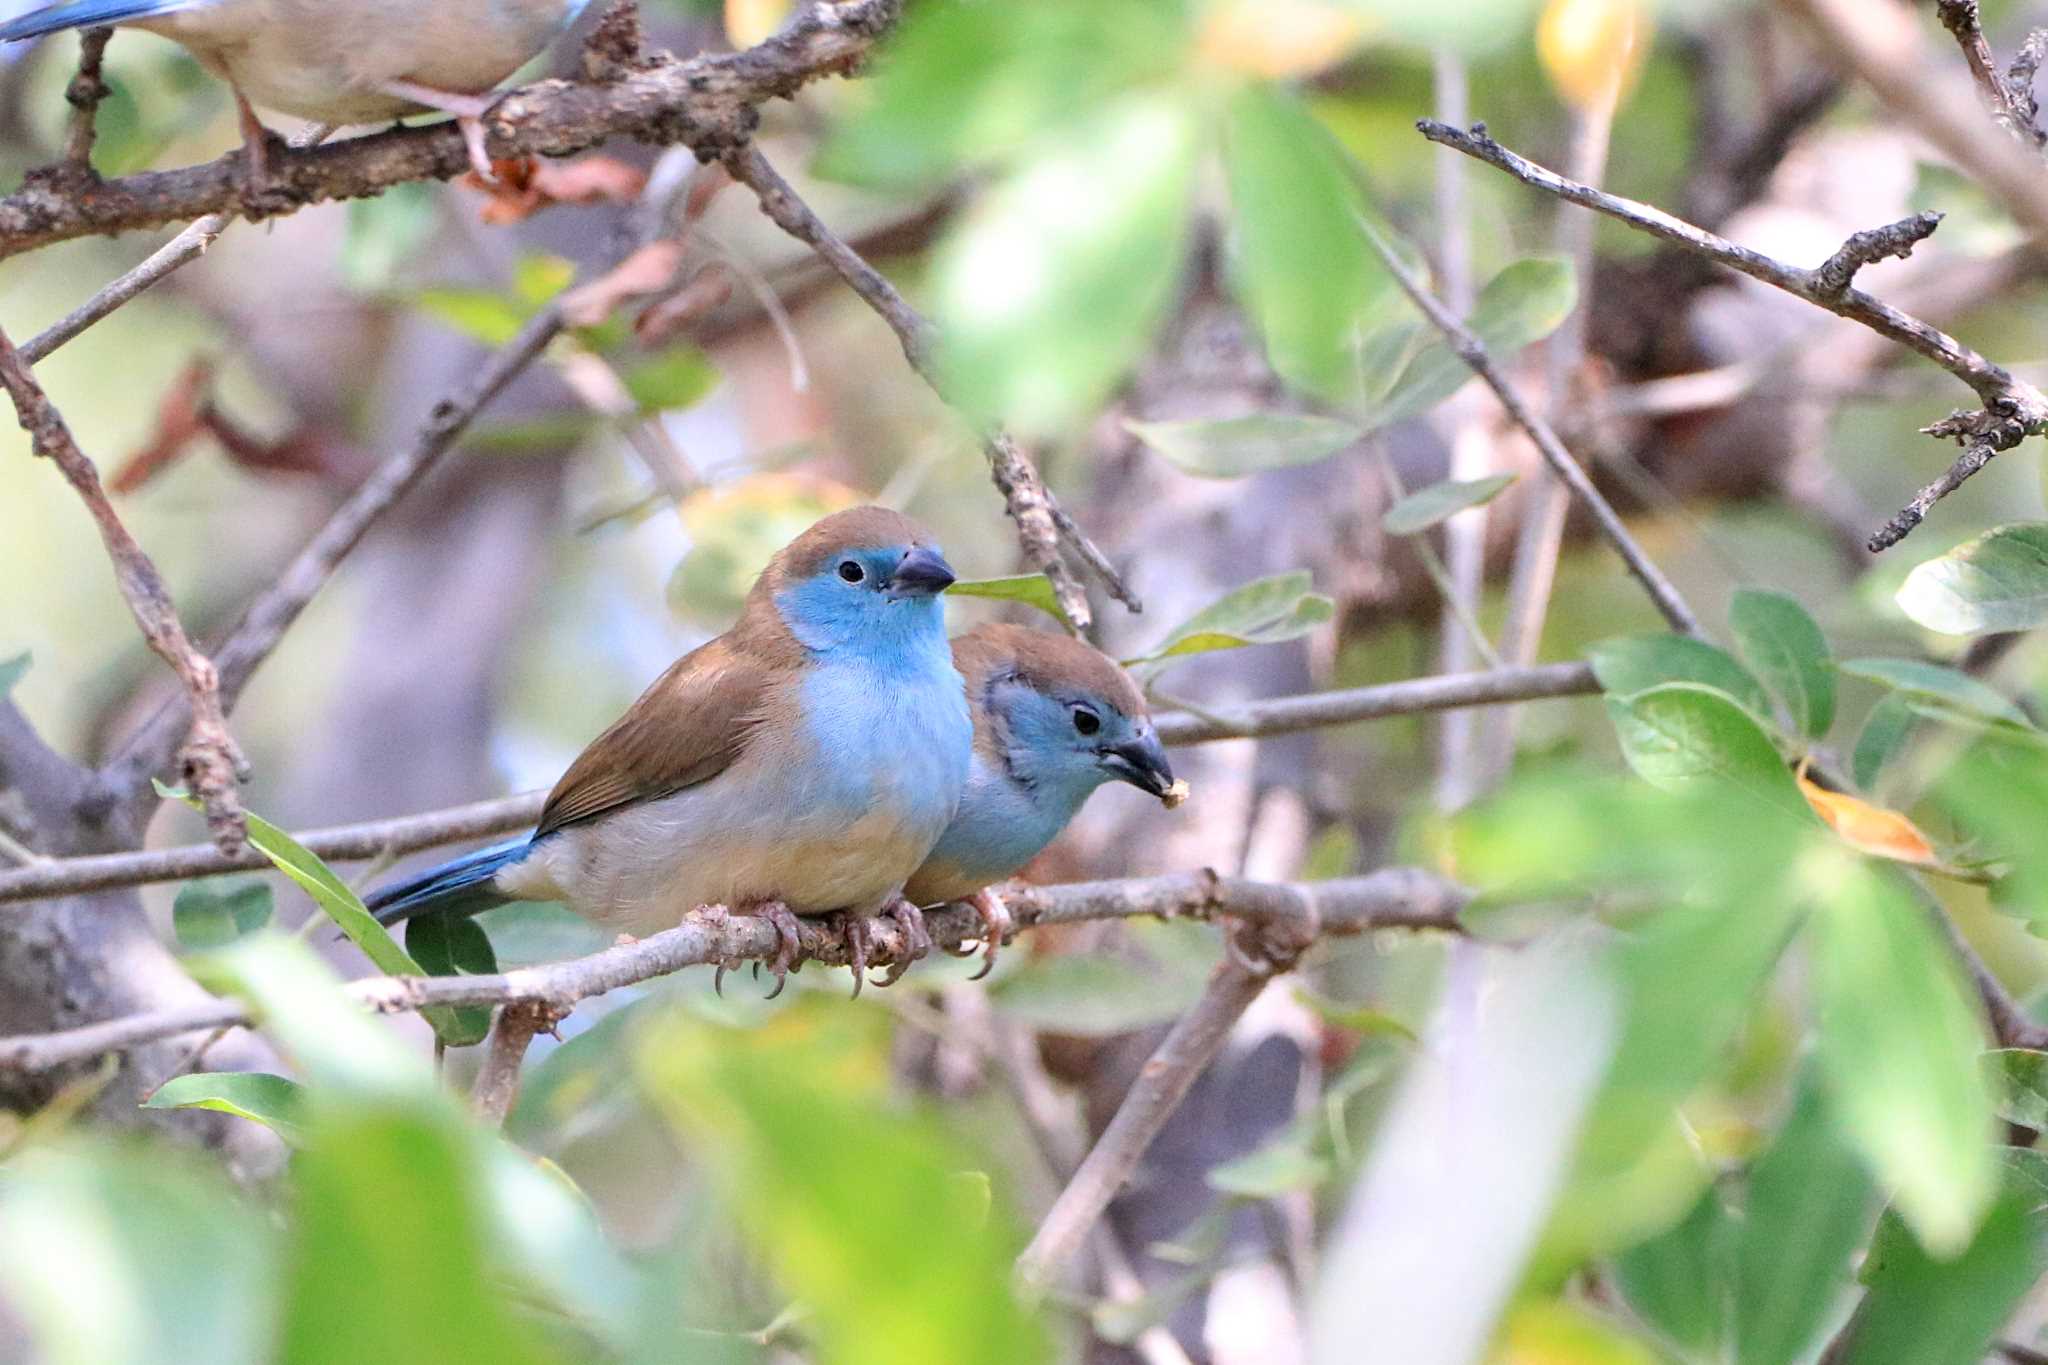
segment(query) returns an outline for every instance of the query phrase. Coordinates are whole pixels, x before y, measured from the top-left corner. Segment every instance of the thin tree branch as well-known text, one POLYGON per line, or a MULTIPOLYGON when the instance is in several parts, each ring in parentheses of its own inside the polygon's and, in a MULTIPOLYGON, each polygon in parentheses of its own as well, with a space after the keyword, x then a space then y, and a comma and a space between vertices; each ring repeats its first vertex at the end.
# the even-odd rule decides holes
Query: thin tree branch
POLYGON ((186 634, 161 575, 121 521, 108 500, 94 465, 78 446, 63 419, 4 333, 0 333, 0 387, 5 387, 35 453, 56 465, 92 514, 114 569, 117 584, 148 644, 179 675, 187 693, 182 716, 164 738, 163 761, 167 765, 175 754, 184 781, 200 796, 214 840, 224 855, 241 851, 246 832, 236 786, 247 765, 227 726, 220 677, 215 664, 198 651, 186 634))
MULTIPOLYGON (((1198 872, 1131 880, 1013 888, 1003 895, 1017 928, 1138 917, 1197 918, 1230 917, 1302 939, 1397 928, 1458 932, 1458 914, 1468 896, 1462 888, 1420 868, 1395 868, 1357 877, 1305 884, 1249 882, 1198 872)), ((772 959, 780 943, 770 922, 713 906, 690 911, 675 928, 581 958, 494 975, 365 978, 341 987, 348 997, 380 1013, 413 1012, 427 1007, 538 1004, 563 1012, 582 1000, 691 966, 772 959)), ((0 1038, 0 1070, 38 1072, 157 1039, 253 1022, 251 1009, 237 1000, 221 999, 196 1006, 145 1013, 50 1034, 0 1038)), ((950 906, 925 916, 934 943, 952 948, 985 932, 978 911, 950 906)), ((833 966, 848 963, 846 944, 838 927, 807 919, 799 923, 807 957, 833 966)), ((889 964, 908 946, 895 919, 875 919, 867 923, 869 965, 889 964)))
POLYGON ((1648 558, 1612 507, 1543 419, 1534 414, 1497 368, 1480 339, 1444 307, 1377 234, 1367 231, 1368 239, 1397 283, 1451 345, 1461 359, 1492 390, 1511 419, 1530 437, 1548 466, 1590 512, 1600 530, 1620 554, 1630 573, 1641 583, 1674 631, 1696 636, 1702 634, 1697 618, 1662 571, 1648 558))
MULTIPOLYGON (((902 0, 842 0, 812 6, 775 37, 747 51, 678 58, 666 55, 609 62, 602 82, 541 81, 506 93, 483 118, 494 158, 572 155, 619 136, 654 145, 686 144, 709 156, 741 144, 753 133, 759 105, 856 66, 900 12, 902 0)), ((271 183, 259 194, 249 192, 240 150, 205 165, 127 177, 99 184, 89 196, 67 192, 76 174, 66 165, 31 172, 21 190, 0 200, 0 258, 65 240, 183 223, 217 212, 260 220, 319 202, 371 196, 402 182, 458 177, 470 167, 461 132, 450 122, 374 134, 270 158, 271 183)))
POLYGON ((483 1061, 471 1089, 471 1108, 478 1118, 493 1127, 502 1125, 518 1096, 522 1061, 534 1038, 541 1032, 552 1032, 563 1015, 545 1002, 513 1002, 499 1008, 487 1041, 483 1061))
MULTIPOLYGON (((725 151, 723 160, 732 177, 755 192, 764 213, 787 233, 810 246, 894 331, 909 363, 943 399, 945 392, 933 361, 934 329, 891 284, 825 224, 751 141, 725 151)), ((1143 607, 1106 558, 1059 507, 1026 454, 1010 435, 999 430, 985 434, 986 453, 1028 563, 1051 580, 1063 611, 1076 627, 1083 630, 1092 622, 1087 597, 1060 553, 1063 538, 1117 600, 1136 612, 1143 607)))
MULTIPOLYGON (((1935 362, 1975 391, 1985 405, 1980 410, 1957 413, 1924 429, 1927 434, 1955 438, 1968 448, 1948 477, 1928 489, 1929 503, 1959 484, 1997 452, 2012 448, 2028 435, 2048 430, 2048 396, 1942 331, 1853 287, 1855 269, 1884 255, 1902 255, 1933 231, 1936 219, 1924 214, 1884 228, 1858 233, 1821 267, 1811 270, 1794 267, 1710 233, 1654 207, 1607 193, 1557 174, 1511 152, 1487 135, 1482 123, 1466 131, 1424 119, 1417 124, 1424 136, 1491 164, 1531 186, 1615 218, 1861 324, 1935 362)), ((1870 539, 1873 553, 1891 546, 1924 516, 1925 506, 1916 513, 1911 507, 1870 539)))
MULTIPOLYGON (((1195 715, 1180 711, 1157 716, 1156 727, 1164 742, 1176 745, 1283 734, 1402 715, 1596 693, 1599 685, 1589 665, 1574 663, 1436 677, 1252 702, 1195 715)), ((295 837, 322 859, 348 861, 405 854, 432 847, 514 831, 534 824, 547 793, 539 791, 411 815, 313 830, 295 837)), ((0 872, 0 904, 139 884, 269 868, 268 859, 253 849, 231 857, 208 844, 57 860, 0 872)))
POLYGON ((1239 1019, 1285 965, 1263 960, 1244 960, 1232 952, 1219 963, 1199 1000, 1176 1021, 1142 1069, 1107 1127, 1055 1201, 1015 1265, 1018 1279, 1028 1292, 1043 1292, 1084 1244, 1117 1191, 1123 1187, 1194 1081, 1212 1063, 1239 1019))
POLYGON ((132 269, 108 284, 80 307, 20 347, 21 355, 31 364, 36 363, 189 262, 202 255, 226 229, 231 220, 225 215, 213 214, 189 224, 173 238, 132 269))

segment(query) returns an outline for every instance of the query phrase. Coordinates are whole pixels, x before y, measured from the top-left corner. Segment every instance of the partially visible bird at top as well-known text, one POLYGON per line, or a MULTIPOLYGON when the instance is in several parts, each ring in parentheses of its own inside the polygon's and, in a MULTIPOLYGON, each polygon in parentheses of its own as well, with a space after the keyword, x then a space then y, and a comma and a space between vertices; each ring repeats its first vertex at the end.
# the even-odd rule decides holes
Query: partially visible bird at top
POLYGON ((589 0, 60 0, 0 25, 0 41, 23 40, 66 29, 113 25, 143 29, 174 39, 233 90, 255 180, 263 178, 265 131, 251 104, 332 126, 374 123, 434 110, 456 115, 474 168, 487 181, 493 177, 480 119, 494 101, 488 92, 542 50, 571 24, 589 0))
POLYGON ((1112 780, 1125 782, 1173 806, 1185 795, 1185 785, 1176 781, 1140 690, 1117 664, 1081 640, 1007 624, 982 626, 954 640, 954 660, 965 680, 974 722, 973 762, 958 811, 904 891, 919 906, 965 900, 983 916, 987 975, 1008 924, 1008 912, 988 887, 1013 875, 1049 844, 1099 786, 1112 780))
POLYGON ((865 916, 888 911, 913 944, 931 942, 916 908, 900 894, 952 819, 967 781, 973 729, 961 676, 952 662, 940 597, 955 575, 921 526, 894 511, 866 506, 827 516, 781 550, 753 586, 736 625, 679 660, 579 756, 551 791, 533 836, 477 851, 374 893, 366 903, 385 924, 427 913, 469 914, 513 900, 558 901, 601 928, 638 937, 674 926, 693 907, 716 904, 769 918, 778 929, 777 990, 801 952, 794 916, 844 912, 857 994, 866 972, 865 916))

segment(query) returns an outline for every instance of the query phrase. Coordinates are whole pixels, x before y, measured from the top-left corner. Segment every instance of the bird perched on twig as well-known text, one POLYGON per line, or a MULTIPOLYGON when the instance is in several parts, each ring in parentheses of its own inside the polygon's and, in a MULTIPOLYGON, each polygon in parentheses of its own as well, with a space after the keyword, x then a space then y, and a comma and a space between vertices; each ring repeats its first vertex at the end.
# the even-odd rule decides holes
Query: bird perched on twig
POLYGON ((734 627, 679 660, 579 756, 551 792, 533 836, 473 853, 372 894, 366 903, 386 924, 424 913, 470 914, 512 900, 556 900, 603 929, 639 936, 673 926, 694 907, 717 904, 769 918, 778 927, 777 988, 802 953, 795 916, 844 912, 856 994, 866 974, 865 916, 888 911, 913 944, 930 945, 920 914, 900 893, 953 818, 968 777, 972 729, 962 677, 953 664, 939 596, 955 576, 922 527, 896 512, 868 506, 828 516, 781 550, 756 582, 734 627))
MULTIPOLYGON (((1176 781, 1140 690, 1119 666, 1083 641, 1006 624, 982 626, 953 641, 954 660, 965 680, 974 720, 973 763, 958 811, 932 851, 905 887, 905 895, 919 906, 965 900, 983 916, 987 961, 979 977, 990 969, 1008 924, 1007 911, 987 887, 1016 873, 1058 835, 1096 788, 1111 780, 1126 782, 1174 806, 1185 796, 1185 784, 1176 781)), ((901 974, 900 962, 888 981, 901 974)))
POLYGON ((546 47, 578 16, 588 0, 61 0, 0 25, 0 41, 23 40, 66 29, 108 25, 141 28, 177 41, 233 91, 248 147, 252 180, 263 181, 266 133, 251 103, 314 122, 336 126, 375 123, 433 110, 457 115, 473 166, 486 181, 493 177, 480 120, 494 100, 486 93, 546 47))

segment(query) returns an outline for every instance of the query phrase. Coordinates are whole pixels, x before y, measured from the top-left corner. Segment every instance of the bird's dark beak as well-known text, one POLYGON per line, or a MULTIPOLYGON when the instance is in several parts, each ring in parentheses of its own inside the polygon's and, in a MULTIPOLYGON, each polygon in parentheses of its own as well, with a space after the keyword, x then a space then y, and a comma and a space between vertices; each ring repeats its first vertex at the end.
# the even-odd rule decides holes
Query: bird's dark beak
POLYGON ((1128 783, 1153 796, 1164 798, 1174 783, 1174 778, 1164 747, 1149 728, 1137 738, 1122 744, 1104 747, 1098 751, 1100 764, 1117 779, 1128 783))
POLYGON ((907 553, 890 575, 887 585, 888 595, 893 599, 930 596, 942 592, 956 580, 956 576, 943 556, 933 549, 916 545, 907 553))

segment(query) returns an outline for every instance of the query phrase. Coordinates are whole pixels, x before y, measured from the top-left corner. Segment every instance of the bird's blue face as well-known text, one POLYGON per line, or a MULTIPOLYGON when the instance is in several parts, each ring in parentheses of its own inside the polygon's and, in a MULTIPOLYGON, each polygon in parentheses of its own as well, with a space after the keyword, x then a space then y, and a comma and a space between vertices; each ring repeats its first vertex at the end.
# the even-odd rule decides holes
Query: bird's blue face
POLYGON ((942 554, 932 546, 896 545, 877 547, 851 547, 826 557, 816 571, 776 594, 775 605, 792 634, 810 650, 826 652, 849 646, 879 651, 944 642, 944 618, 940 595, 956 578, 942 554))
POLYGON ((1164 796, 1174 781, 1168 759, 1148 717, 1126 715, 1114 702, 1090 690, 1077 688, 1043 692, 1016 678, 996 684, 988 703, 1002 719, 1011 771, 1019 779, 1066 803, 1077 804, 1106 780, 1124 781, 1152 795, 1164 796))

